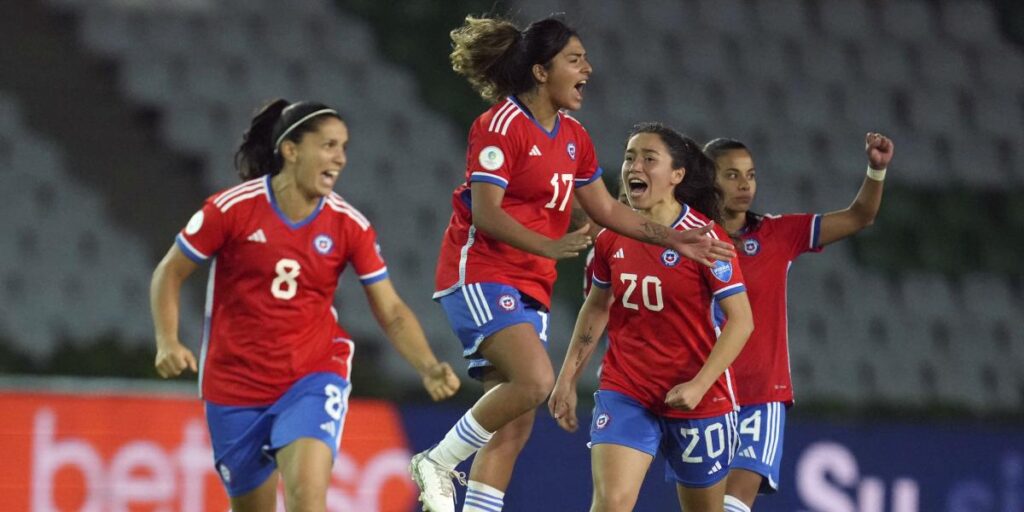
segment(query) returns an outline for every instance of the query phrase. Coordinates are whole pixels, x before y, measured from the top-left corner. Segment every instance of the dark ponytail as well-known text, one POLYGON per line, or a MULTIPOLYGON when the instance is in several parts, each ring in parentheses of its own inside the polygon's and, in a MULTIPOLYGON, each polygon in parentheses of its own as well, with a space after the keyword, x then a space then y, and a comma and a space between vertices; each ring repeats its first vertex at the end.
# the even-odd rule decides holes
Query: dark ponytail
POLYGON ((454 70, 467 78, 472 86, 485 100, 494 103, 509 95, 516 95, 530 90, 536 85, 531 69, 534 64, 541 64, 549 68, 551 60, 568 44, 571 37, 578 37, 577 32, 559 18, 553 16, 532 23, 523 32, 511 21, 498 18, 478 18, 467 15, 464 25, 450 32, 453 48, 450 58, 454 70))
POLYGON ((335 110, 321 103, 309 102, 298 102, 291 104, 285 99, 276 99, 259 110, 252 120, 249 128, 243 135, 243 140, 235 155, 235 165, 241 179, 245 181, 268 175, 276 175, 283 166, 283 159, 278 152, 278 144, 285 139, 299 144, 305 133, 316 130, 325 117, 341 118, 335 110))
POLYGON ((685 168, 685 175, 682 182, 675 186, 674 193, 676 200, 694 208, 717 223, 721 224, 721 194, 715 185, 715 164, 703 152, 698 144, 692 139, 663 124, 654 122, 645 122, 634 126, 627 140, 641 133, 650 133, 658 135, 667 148, 672 160, 671 165, 673 169, 685 168))
POLYGON ((249 128, 243 135, 243 141, 236 152, 235 157, 235 165, 241 179, 245 181, 269 174, 274 175, 281 169, 283 162, 280 155, 275 154, 273 140, 273 130, 283 111, 289 104, 285 99, 276 99, 259 110, 252 120, 249 128))

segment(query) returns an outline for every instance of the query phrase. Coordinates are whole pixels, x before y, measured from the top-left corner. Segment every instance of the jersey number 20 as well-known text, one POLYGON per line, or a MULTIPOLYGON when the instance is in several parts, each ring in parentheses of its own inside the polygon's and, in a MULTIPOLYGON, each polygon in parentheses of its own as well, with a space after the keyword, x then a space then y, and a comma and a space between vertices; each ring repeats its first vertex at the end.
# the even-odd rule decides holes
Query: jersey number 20
POLYGON ((287 258, 283 258, 277 262, 275 268, 276 276, 273 280, 271 286, 271 293, 275 298, 283 300, 290 300, 296 295, 298 286, 297 279, 299 277, 301 268, 300 264, 295 260, 287 258))
MULTIPOLYGON (((660 278, 653 276, 644 276, 640 281, 641 295, 643 304, 646 309, 656 312, 663 309, 662 291, 660 278)), ((639 310, 639 305, 631 301, 632 296, 638 286, 638 275, 630 273, 621 273, 620 280, 628 286, 622 297, 622 304, 624 308, 635 310, 639 310)))

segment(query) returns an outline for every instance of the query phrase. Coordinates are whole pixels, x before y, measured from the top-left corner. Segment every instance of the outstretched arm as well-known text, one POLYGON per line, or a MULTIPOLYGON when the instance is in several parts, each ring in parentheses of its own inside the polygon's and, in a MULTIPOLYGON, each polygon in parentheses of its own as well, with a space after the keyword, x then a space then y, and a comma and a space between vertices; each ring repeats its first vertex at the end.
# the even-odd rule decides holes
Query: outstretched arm
POLYGON ((576 415, 577 385, 582 371, 590 359, 607 324, 611 302, 614 298, 611 290, 593 286, 579 313, 575 328, 557 380, 548 403, 549 411, 563 429, 572 432, 577 429, 578 423, 576 415))
POLYGON ((151 281, 150 297, 152 318, 154 322, 157 351, 154 365, 159 375, 164 378, 177 377, 187 368, 194 372, 197 372, 197 362, 193 353, 179 340, 180 292, 183 283, 199 266, 182 253, 175 244, 170 249, 154 271, 151 281))
POLYGON ((865 143, 865 150, 868 157, 869 169, 875 171, 866 176, 859 191, 852 204, 845 209, 825 214, 822 218, 819 239, 822 246, 835 242, 852 235, 872 224, 879 210, 883 193, 884 173, 894 154, 894 145, 890 139, 878 133, 867 133, 865 143))
POLYGON ((384 279, 364 287, 372 311, 377 321, 392 344, 404 359, 410 363, 422 377, 423 384, 433 400, 437 401, 452 396, 460 388, 460 381, 448 363, 438 361, 428 344, 421 326, 414 314, 398 295, 389 279, 384 279))
POLYGON ((601 180, 596 181, 577 189, 576 196, 586 213, 597 223, 622 235, 647 243, 673 249, 688 258, 708 266, 713 264, 712 260, 729 261, 735 254, 733 245, 728 242, 713 239, 705 235, 714 227, 712 223, 702 228, 679 231, 646 218, 613 198, 601 180))

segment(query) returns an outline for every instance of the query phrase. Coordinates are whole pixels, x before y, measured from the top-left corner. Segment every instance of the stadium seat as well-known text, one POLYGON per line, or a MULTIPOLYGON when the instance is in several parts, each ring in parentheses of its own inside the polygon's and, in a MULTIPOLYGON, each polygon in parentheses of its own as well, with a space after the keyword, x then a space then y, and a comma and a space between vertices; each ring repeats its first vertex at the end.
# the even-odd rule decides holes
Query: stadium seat
POLYGON ((748 33, 753 25, 751 18, 751 10, 747 4, 741 0, 699 0, 698 5, 698 18, 703 26, 707 27, 710 31, 737 37, 748 33))
POLYGON ((798 0, 777 0, 769 2, 756 2, 753 11, 760 29, 765 32, 775 35, 802 39, 806 38, 811 27, 808 21, 808 15, 805 9, 805 2, 798 0))
POLYGON ((957 90, 971 87, 974 81, 974 77, 968 56, 961 46, 933 41, 926 41, 916 45, 918 68, 918 74, 920 82, 925 88, 945 88, 957 90))
POLYGON ((879 4, 881 11, 878 16, 882 24, 885 36, 896 40, 926 44, 935 41, 938 36, 935 26, 935 21, 933 17, 934 9, 926 3, 920 0, 891 0, 879 4))
POLYGON ((867 6, 864 0, 823 0, 817 3, 822 32, 829 36, 845 40, 868 40, 875 34, 868 22, 867 6))
POLYGON ((939 5, 940 21, 944 35, 956 40, 967 43, 987 43, 996 39, 1001 30, 997 26, 991 2, 979 0, 942 0, 939 5))

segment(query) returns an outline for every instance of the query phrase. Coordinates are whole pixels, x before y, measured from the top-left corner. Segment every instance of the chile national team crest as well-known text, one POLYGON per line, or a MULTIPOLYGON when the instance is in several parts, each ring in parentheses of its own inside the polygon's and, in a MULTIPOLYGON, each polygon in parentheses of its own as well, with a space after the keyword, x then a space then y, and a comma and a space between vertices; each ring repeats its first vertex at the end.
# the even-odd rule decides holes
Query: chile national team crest
POLYGON ((576 157, 576 146, 573 142, 569 142, 566 148, 567 152, 570 157, 570 159, 574 161, 576 157))
POLYGON ((333 247, 334 243, 333 239, 327 235, 321 234, 316 236, 313 242, 314 247, 316 251, 323 255, 329 254, 333 247))
POLYGON ((517 302, 513 295, 505 294, 499 297, 497 302, 503 311, 510 312, 515 311, 517 302))
POLYGON ((595 427, 599 430, 605 428, 610 420, 610 416, 606 413, 602 413, 598 415, 595 421, 595 427))
POLYGON ((676 266, 680 262, 680 257, 679 253, 672 249, 665 249, 661 256, 661 260, 663 264, 667 267, 671 268, 676 266))
POLYGON ((760 245, 759 241, 755 238, 748 238, 743 240, 742 247, 743 252, 748 256, 754 256, 759 253, 760 249, 760 245))

